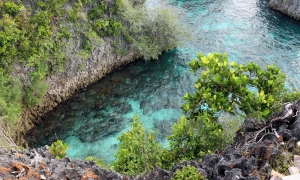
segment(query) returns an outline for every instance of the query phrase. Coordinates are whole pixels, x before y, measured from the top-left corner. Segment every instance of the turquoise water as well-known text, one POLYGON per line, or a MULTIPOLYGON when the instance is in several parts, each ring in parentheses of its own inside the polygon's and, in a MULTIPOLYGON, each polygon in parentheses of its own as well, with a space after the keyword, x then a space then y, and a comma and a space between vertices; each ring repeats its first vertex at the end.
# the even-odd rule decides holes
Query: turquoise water
MULTIPOLYGON (((96 156, 108 162, 113 161, 118 142, 117 138, 121 132, 129 130, 130 126, 130 121, 134 114, 138 114, 146 127, 158 131, 158 139, 167 146, 166 135, 171 134, 171 126, 181 115, 180 107, 184 93, 193 91, 193 83, 195 76, 190 73, 187 64, 199 52, 206 54, 210 52, 227 52, 231 61, 236 61, 240 63, 255 62, 263 66, 274 63, 278 65, 287 75, 290 87, 300 87, 300 40, 300 22, 268 8, 268 0, 222 0, 218 1, 206 0, 173 0, 172 4, 183 9, 185 13, 183 22, 191 29, 194 41, 184 42, 183 46, 162 54, 158 61, 152 61, 146 62, 141 60, 123 67, 86 89, 78 93, 44 117, 42 122, 28 135, 29 144, 36 147, 51 143, 57 139, 61 139, 68 143, 70 147, 67 154, 72 158, 79 158, 83 159, 87 156, 96 156)), ((148 1, 148 7, 152 6, 153 1, 148 1)))

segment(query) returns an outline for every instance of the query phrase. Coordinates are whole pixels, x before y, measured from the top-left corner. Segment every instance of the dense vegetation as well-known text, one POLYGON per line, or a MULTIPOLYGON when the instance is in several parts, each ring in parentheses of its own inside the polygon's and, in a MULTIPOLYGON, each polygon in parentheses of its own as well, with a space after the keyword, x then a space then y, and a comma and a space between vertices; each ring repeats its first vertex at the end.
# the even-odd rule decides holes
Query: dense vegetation
MULTIPOLYGON (((260 120, 265 120, 272 117, 280 112, 280 108, 284 102, 293 101, 300 99, 300 93, 295 90, 288 90, 285 84, 285 74, 281 72, 279 68, 274 65, 268 66, 264 69, 252 62, 245 65, 233 62, 229 63, 227 55, 216 53, 205 56, 199 53, 196 60, 192 60, 189 64, 193 72, 202 71, 195 83, 195 93, 191 94, 187 93, 184 97, 185 103, 181 106, 184 114, 172 128, 172 134, 167 137, 169 144, 168 148, 162 147, 156 140, 156 133, 151 130, 145 131, 139 117, 135 115, 129 131, 121 134, 118 139, 120 142, 119 147, 115 155, 116 159, 112 164, 114 166, 106 165, 102 160, 95 157, 88 157, 87 160, 93 160, 101 167, 113 169, 123 174, 130 175, 137 175, 142 174, 157 167, 170 170, 172 166, 187 160, 200 160, 205 155, 220 151, 233 141, 234 136, 244 118, 252 118, 260 120)), ((194 167, 187 166, 174 173, 173 179, 205 179, 203 175, 194 167)), ((284 173, 291 161, 285 161, 283 156, 278 156, 276 161, 272 161, 272 167, 284 173)), ((58 152, 62 151, 58 148, 58 152)))
MULTIPOLYGON (((128 132, 124 133, 119 137, 120 145, 116 155, 117 160, 113 163, 115 170, 124 174, 135 175, 144 173, 148 170, 158 166, 165 169, 170 169, 173 165, 186 160, 201 159, 203 155, 213 153, 217 150, 222 150, 227 145, 233 142, 233 138, 241 123, 241 119, 250 118, 264 120, 280 111, 281 105, 285 102, 298 100, 300 97, 300 93, 294 90, 287 90, 285 84, 285 74, 281 72, 279 68, 274 65, 268 66, 264 69, 252 62, 244 65, 233 62, 229 63, 226 54, 222 54, 216 53, 205 56, 199 53, 196 60, 191 61, 190 66, 193 72, 200 70, 199 78, 195 83, 196 92, 192 94, 187 93, 184 97, 186 103, 182 105, 182 109, 185 114, 173 125, 172 129, 173 133, 167 137, 169 144, 169 148, 164 148, 153 140, 155 133, 151 132, 147 134, 141 123, 137 117, 133 118, 132 129, 128 132)), ((180 176, 184 176, 182 171, 180 176)))
MULTIPOLYGON (((194 94, 187 93, 183 98, 187 101, 181 106, 184 114, 172 128, 173 133, 167 137, 169 144, 168 148, 162 147, 156 140, 155 132, 151 131, 147 132, 143 127, 142 123, 137 115, 134 116, 131 130, 122 134, 118 139, 120 142, 118 150, 115 155, 116 159, 111 167, 107 165, 102 161, 94 157, 86 159, 96 161, 101 167, 114 169, 118 172, 129 175, 137 175, 142 174, 157 167, 170 170, 172 166, 187 160, 197 160, 201 161, 203 155, 220 151, 233 141, 236 132, 240 127, 242 120, 248 118, 254 118, 262 121, 273 117, 279 112, 283 103, 299 100, 300 96, 299 92, 295 90, 288 90, 285 84, 285 74, 281 72, 279 68, 274 65, 268 66, 264 69, 252 62, 244 65, 233 62, 229 63, 226 54, 215 53, 204 56, 199 52, 197 59, 190 61, 190 66, 193 72, 200 70, 199 79, 196 80, 195 85, 196 90, 194 94)), ((282 147, 282 151, 288 155, 279 155, 276 159, 271 161, 271 167, 282 173, 286 173, 288 168, 292 163, 293 153, 299 154, 299 148, 294 149, 293 152, 288 152, 288 145, 282 147)), ((195 167, 187 166, 174 172, 173 179, 205 179, 195 167)))
MULTIPOLYGON (((179 44, 180 40, 187 35, 184 27, 179 26, 179 19, 176 15, 177 10, 160 8, 145 11, 144 0, 121 0, 105 1, 81 0, 69 1, 65 0, 39 1, 31 8, 24 6, 21 1, 0 1, 0 113, 0 126, 5 128, 12 136, 20 129, 28 129, 31 125, 26 121, 19 123, 22 112, 39 104, 48 89, 46 78, 65 71, 65 64, 73 57, 67 56, 66 46, 72 46, 72 39, 80 39, 80 50, 75 53, 83 59, 88 59, 95 46, 103 42, 103 37, 109 37, 114 47, 115 52, 123 56, 127 54, 129 50, 136 52, 145 59, 156 59, 162 51, 171 49, 179 44)), ((156 140, 155 132, 145 130, 138 116, 133 117, 132 129, 119 137, 120 142, 113 168, 119 172, 130 175, 141 174, 158 166, 169 170, 172 165, 186 160, 199 159, 204 155, 223 148, 232 141, 235 131, 232 124, 238 124, 245 118, 254 118, 264 120, 278 112, 282 103, 299 99, 300 93, 295 91, 288 90, 285 85, 285 75, 274 65, 268 66, 264 69, 252 62, 245 65, 233 62, 229 63, 226 54, 213 53, 206 56, 200 54, 190 64, 192 71, 199 74, 199 78, 195 83, 195 94, 188 93, 183 97, 187 102, 181 106, 184 114, 172 128, 173 133, 168 137, 169 147, 164 149, 156 140), (222 116, 226 116, 230 120, 220 121, 222 116)), ((174 179, 204 178, 189 166, 175 173, 174 179)), ((67 145, 58 140, 51 147, 51 153, 60 158, 66 154, 67 145)), ((93 160, 103 167, 109 167, 102 161, 94 157, 89 157, 88 160, 93 160)))
MULTIPOLYGON (((155 59, 162 51, 171 49, 178 45, 181 38, 186 36, 186 31, 179 24, 178 17, 173 9, 162 8, 158 10, 146 10, 144 6, 145 0, 122 0, 104 1, 82 0, 69 1, 65 0, 54 0, 38 1, 33 5, 24 5, 23 1, 13 0, 5 0, 0 2, 0 84, 1 88, 0 97, 0 126, 5 128, 11 135, 15 135, 18 130, 29 129, 32 125, 26 119, 26 114, 23 115, 24 121, 20 123, 21 115, 25 111, 41 103, 43 98, 49 87, 45 78, 61 73, 66 69, 66 62, 73 58, 70 54, 75 56, 79 56, 83 59, 88 59, 91 53, 96 46, 104 41, 104 37, 113 44, 115 52, 123 56, 130 52, 127 51, 135 52, 145 59, 155 59), (80 42, 80 48, 74 52, 67 52, 67 47, 72 47, 75 40, 80 42)), ((25 4, 30 1, 24 1, 25 4)))

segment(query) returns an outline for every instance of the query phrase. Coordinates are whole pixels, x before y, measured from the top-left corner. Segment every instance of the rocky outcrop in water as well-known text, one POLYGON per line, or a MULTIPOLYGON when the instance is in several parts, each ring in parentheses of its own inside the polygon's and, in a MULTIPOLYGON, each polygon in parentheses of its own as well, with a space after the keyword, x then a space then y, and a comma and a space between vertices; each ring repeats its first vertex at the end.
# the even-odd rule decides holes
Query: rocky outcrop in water
POLYGON ((49 152, 46 147, 37 149, 27 150, 23 152, 9 151, 0 151, 0 176, 4 178, 11 178, 44 179, 121 179, 154 180, 152 179, 166 180, 171 179, 176 170, 181 169, 186 165, 190 165, 196 167, 200 173, 204 175, 207 179, 214 180, 249 180, 270 179, 271 175, 271 171, 270 162, 276 158, 281 152, 279 147, 283 144, 291 149, 295 147, 300 138, 299 132, 300 128, 300 101, 294 104, 288 103, 283 106, 282 112, 275 117, 271 118, 264 122, 251 119, 245 121, 241 129, 237 134, 234 144, 229 146, 225 149, 212 155, 208 155, 203 157, 201 162, 196 160, 184 162, 174 166, 169 171, 157 168, 135 178, 126 176, 109 170, 102 169, 96 166, 94 162, 86 162, 79 160, 72 161, 67 157, 60 160, 55 159, 49 152))
POLYGON ((270 0, 269 5, 272 8, 290 16, 298 20, 300 19, 300 1, 298 0, 270 0))

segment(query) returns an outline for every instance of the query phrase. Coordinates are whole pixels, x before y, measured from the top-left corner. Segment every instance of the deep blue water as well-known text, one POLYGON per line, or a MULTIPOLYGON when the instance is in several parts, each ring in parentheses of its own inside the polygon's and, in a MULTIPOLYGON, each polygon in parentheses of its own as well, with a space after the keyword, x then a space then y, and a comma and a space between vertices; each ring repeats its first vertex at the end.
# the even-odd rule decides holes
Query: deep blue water
MULTIPOLYGON (((253 61, 263 66, 274 63, 278 65, 288 76, 288 86, 300 89, 300 40, 300 22, 268 8, 268 0, 222 0, 218 1, 212 0, 173 0, 172 5, 182 8, 186 14, 183 23, 187 25, 193 34, 193 41, 185 42, 183 46, 162 54, 158 61, 146 61, 140 60, 117 70, 97 83, 78 93, 44 117, 43 122, 29 134, 33 137, 30 142, 30 146, 41 146, 50 143, 58 138, 63 140, 69 144, 68 155, 72 158, 84 158, 91 155, 102 158, 108 162, 113 161, 118 142, 117 138, 122 131, 127 131, 130 127, 130 120, 135 113, 140 115, 145 127, 158 131, 161 142, 167 146, 165 136, 171 133, 171 126, 181 115, 180 105, 183 101, 182 98, 186 91, 193 91, 193 83, 195 76, 190 73, 187 63, 200 52, 206 54, 210 52, 227 52, 230 60, 242 63, 253 61)), ((147 6, 152 6, 150 0, 147 6)))

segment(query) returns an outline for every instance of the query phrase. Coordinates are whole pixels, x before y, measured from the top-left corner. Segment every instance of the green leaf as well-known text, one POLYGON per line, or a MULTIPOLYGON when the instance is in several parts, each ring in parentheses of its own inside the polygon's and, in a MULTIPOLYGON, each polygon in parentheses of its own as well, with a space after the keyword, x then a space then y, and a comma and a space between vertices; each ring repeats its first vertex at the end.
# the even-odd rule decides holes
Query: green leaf
POLYGON ((269 103, 273 103, 274 101, 274 99, 272 95, 269 95, 268 98, 267 102, 269 103))
POLYGON ((267 109, 265 109, 262 113, 263 116, 265 116, 269 114, 269 110, 267 109))
POLYGON ((218 74, 216 74, 214 78, 214 82, 219 83, 220 81, 220 75, 218 74))
POLYGON ((183 99, 186 100, 190 99, 189 98, 189 93, 187 93, 185 94, 183 99))
POLYGON ((245 85, 246 85, 248 81, 248 77, 244 75, 240 78, 244 86, 245 85))
POLYGON ((272 80, 268 80, 268 85, 272 85, 273 83, 273 81, 272 80))
POLYGON ((265 99, 265 96, 264 91, 261 91, 259 94, 260 99, 263 100, 265 99))
POLYGON ((216 94, 215 96, 214 94, 213 99, 216 100, 217 98, 216 94))
POLYGON ((201 62, 205 65, 209 64, 209 59, 206 57, 201 57, 201 62))
POLYGON ((237 86, 241 85, 242 84, 242 80, 240 78, 236 78, 235 83, 237 86))
POLYGON ((232 67, 236 67, 237 65, 237 63, 235 62, 231 62, 230 65, 232 67))
POLYGON ((203 71, 201 74, 201 78, 204 79, 208 78, 207 77, 208 72, 207 71, 203 71))
POLYGON ((192 60, 189 64, 190 67, 195 67, 196 66, 198 61, 194 59, 195 60, 192 60))

